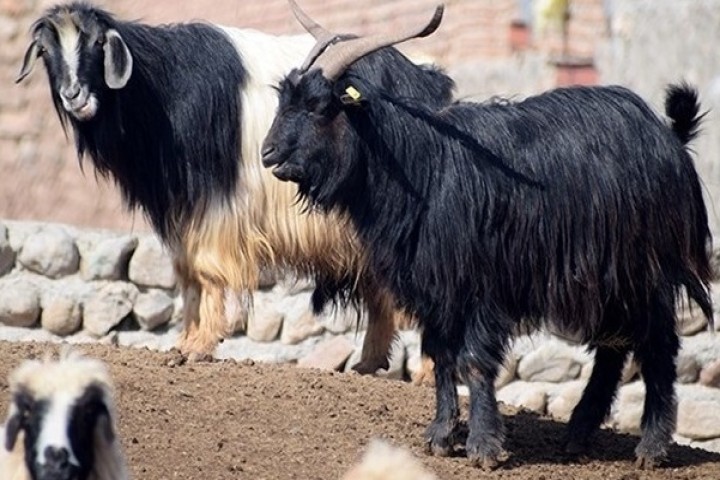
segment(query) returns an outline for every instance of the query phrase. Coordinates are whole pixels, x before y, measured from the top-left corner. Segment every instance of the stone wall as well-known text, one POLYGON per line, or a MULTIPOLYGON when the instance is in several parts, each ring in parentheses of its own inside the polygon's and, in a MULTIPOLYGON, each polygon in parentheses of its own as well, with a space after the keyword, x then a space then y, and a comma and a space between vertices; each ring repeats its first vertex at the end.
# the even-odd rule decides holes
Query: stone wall
POLYGON ((59 225, 8 222, 0 227, 0 322, 9 326, 30 328, 39 326, 55 335, 66 336, 82 331, 99 338, 116 328, 130 315, 137 323, 138 328, 152 330, 168 323, 180 306, 175 293, 175 278, 171 262, 155 236, 144 235, 140 236, 96 231, 82 231, 59 225))
MULTIPOLYGON (((0 339, 81 342, 109 342, 125 346, 167 350, 173 347, 179 330, 182 303, 177 294, 171 262, 154 236, 81 229, 55 224, 4 221, 0 227, 0 339)), ((312 284, 304 279, 280 278, 265 274, 262 288, 254 293, 253 312, 248 322, 236 318, 237 334, 220 344, 217 357, 273 362, 297 362, 300 366, 340 370, 347 370, 358 361, 364 333, 362 321, 358 332, 356 312, 340 310, 315 317, 309 309, 312 284)), ((592 369, 592 357, 583 349, 544 332, 517 338, 497 382, 499 400, 567 420, 592 369)), ((720 342, 696 309, 680 311, 681 353, 678 360, 678 383, 679 409, 677 441, 720 452, 720 342)), ((623 431, 638 433, 644 390, 635 365, 629 361, 623 376, 623 385, 607 425, 623 431)), ((390 370, 381 374, 396 379, 408 379, 420 369, 419 333, 409 330, 400 332, 393 348, 390 370)), ((237 315, 237 304, 231 295, 228 315, 237 315)), ((714 304, 720 309, 720 298, 714 304)))

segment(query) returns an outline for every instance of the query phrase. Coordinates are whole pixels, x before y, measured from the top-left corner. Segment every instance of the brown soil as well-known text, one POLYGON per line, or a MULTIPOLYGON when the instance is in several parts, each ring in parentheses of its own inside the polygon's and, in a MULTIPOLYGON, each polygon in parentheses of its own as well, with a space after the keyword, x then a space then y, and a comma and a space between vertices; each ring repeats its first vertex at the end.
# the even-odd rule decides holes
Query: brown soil
MULTIPOLYGON (((511 459, 503 468, 489 473, 470 467, 463 457, 437 458, 426 455, 421 437, 434 409, 433 389, 353 374, 323 373, 286 366, 228 362, 167 367, 173 355, 95 345, 81 347, 84 352, 109 363, 117 386, 120 430, 133 478, 145 480, 186 479, 336 479, 355 462, 370 439, 379 436, 410 449, 443 480, 472 478, 641 480, 646 479, 720 479, 720 455, 673 445, 668 465, 650 472, 638 471, 631 465, 636 438, 607 431, 599 433, 591 459, 582 463, 570 461, 558 453, 564 425, 544 418, 504 408, 511 459)), ((0 410, 6 411, 8 399, 6 375, 24 359, 58 349, 52 345, 0 343, 3 361, 0 367, 0 410)))

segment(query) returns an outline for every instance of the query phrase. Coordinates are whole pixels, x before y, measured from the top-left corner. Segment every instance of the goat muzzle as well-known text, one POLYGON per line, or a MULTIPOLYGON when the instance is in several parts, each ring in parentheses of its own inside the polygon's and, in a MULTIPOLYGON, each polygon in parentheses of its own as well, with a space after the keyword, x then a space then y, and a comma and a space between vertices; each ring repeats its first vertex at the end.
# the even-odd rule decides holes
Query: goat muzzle
POLYGON ((262 161, 264 167, 271 167, 279 163, 279 157, 277 154, 277 149, 273 146, 264 146, 261 151, 261 155, 262 161))
POLYGON ((289 162, 278 164, 272 171, 273 175, 279 180, 285 182, 289 182, 300 183, 305 177, 303 168, 296 164, 289 162))
POLYGON ((38 480, 74 480, 78 478, 79 474, 78 468, 70 462, 70 455, 67 449, 60 447, 54 447, 50 446, 45 449, 44 453, 45 463, 39 469, 38 480))

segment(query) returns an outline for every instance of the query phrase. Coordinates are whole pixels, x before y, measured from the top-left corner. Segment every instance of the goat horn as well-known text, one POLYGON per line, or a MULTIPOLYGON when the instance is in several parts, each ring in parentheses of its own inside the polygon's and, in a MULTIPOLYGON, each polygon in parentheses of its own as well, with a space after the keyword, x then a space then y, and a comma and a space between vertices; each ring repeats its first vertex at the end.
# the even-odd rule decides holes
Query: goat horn
POLYGON ((361 58, 379 49, 397 44, 415 38, 425 37, 433 33, 441 23, 444 11, 444 5, 437 6, 431 19, 420 26, 415 26, 403 29, 395 33, 373 35, 364 37, 346 39, 336 35, 319 48, 319 43, 313 51, 316 58, 307 57, 305 70, 311 66, 321 69, 325 77, 330 80, 336 80, 348 67, 361 58))
POLYGON ((290 5, 294 15, 299 22, 316 40, 316 42, 300 69, 301 72, 305 72, 313 63, 317 58, 329 45, 337 40, 338 36, 323 27, 311 18, 301 9, 295 0, 289 0, 290 5))
POLYGON ((335 36, 308 16, 299 6, 295 0, 289 0, 290 5, 294 15, 301 25, 317 40, 325 36, 330 35, 335 36))

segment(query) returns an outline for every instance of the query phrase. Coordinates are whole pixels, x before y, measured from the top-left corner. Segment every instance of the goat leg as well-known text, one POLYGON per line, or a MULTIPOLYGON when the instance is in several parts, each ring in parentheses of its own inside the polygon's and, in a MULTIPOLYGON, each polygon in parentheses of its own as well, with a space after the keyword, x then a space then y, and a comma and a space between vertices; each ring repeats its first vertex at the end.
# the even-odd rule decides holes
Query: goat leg
POLYGON ((433 333, 427 330, 423 335, 423 350, 435 361, 436 412, 435 418, 426 429, 425 436, 429 451, 433 454, 439 456, 447 456, 452 453, 459 427, 459 409, 457 391, 455 385, 455 356, 447 351, 437 351, 433 333))

